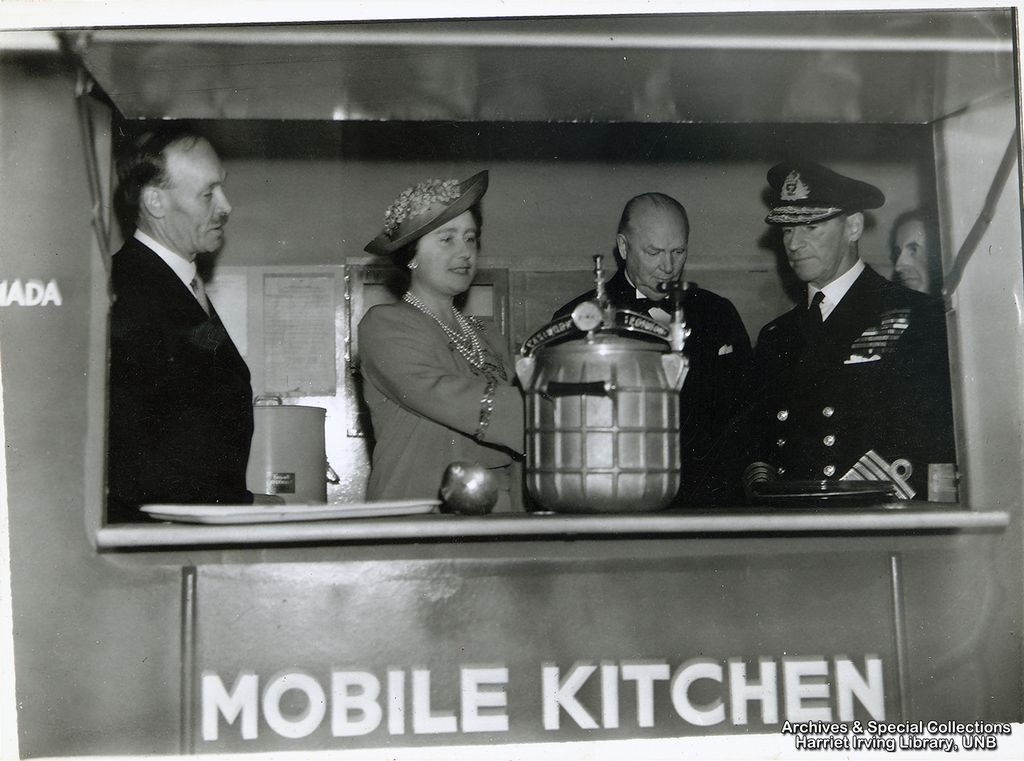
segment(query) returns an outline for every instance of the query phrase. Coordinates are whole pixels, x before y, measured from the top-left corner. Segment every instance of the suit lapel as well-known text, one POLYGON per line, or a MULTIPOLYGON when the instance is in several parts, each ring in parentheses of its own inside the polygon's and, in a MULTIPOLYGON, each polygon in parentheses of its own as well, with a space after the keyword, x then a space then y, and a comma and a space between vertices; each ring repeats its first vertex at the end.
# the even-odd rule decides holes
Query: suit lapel
POLYGON ((862 332, 878 321, 878 316, 882 311, 882 291, 876 280, 882 279, 871 270, 866 269, 857 279, 826 321, 825 326, 826 340, 837 355, 844 354, 843 360, 849 356, 851 345, 862 332))
POLYGON ((249 378, 249 369, 223 325, 211 300, 208 316, 191 291, 168 265, 152 250, 133 238, 134 248, 123 252, 137 257, 144 266, 153 297, 162 304, 170 324, 188 333, 190 343, 202 350, 214 354, 218 360, 240 375, 249 378))
POLYGON ((805 355, 803 366, 804 372, 811 378, 824 383, 833 375, 841 371, 850 354, 853 342, 869 327, 876 322, 881 311, 882 291, 877 281, 883 279, 867 267, 858 278, 830 314, 824 323, 821 337, 814 349, 805 355))
POLYGON ((146 268, 148 281, 152 286, 153 295, 173 316, 173 322, 179 324, 192 324, 204 321, 209 318, 189 288, 160 256, 133 237, 132 241, 133 247, 124 253, 139 257, 139 262, 146 268))
POLYGON ((624 268, 619 268, 613 276, 606 284, 606 290, 608 297, 612 304, 619 308, 632 308, 636 300, 635 289, 629 282, 626 277, 624 268))

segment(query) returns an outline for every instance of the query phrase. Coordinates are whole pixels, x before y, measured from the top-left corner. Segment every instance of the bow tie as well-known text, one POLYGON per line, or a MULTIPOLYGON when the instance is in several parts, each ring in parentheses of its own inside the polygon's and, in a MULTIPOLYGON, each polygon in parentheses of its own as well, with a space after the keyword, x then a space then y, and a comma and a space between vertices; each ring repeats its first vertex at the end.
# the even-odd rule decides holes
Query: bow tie
POLYGON ((636 298, 628 308, 641 313, 647 313, 650 309, 655 308, 668 312, 668 299, 657 301, 647 298, 636 298))

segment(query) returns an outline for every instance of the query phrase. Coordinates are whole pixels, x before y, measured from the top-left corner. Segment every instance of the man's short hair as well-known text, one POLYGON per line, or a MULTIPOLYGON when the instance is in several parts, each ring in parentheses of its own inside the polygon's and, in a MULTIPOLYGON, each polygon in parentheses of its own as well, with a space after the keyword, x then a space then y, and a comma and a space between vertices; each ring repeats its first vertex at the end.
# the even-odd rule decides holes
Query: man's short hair
POLYGON ((624 234, 629 226, 631 220, 639 207, 651 207, 661 209, 670 209, 675 211, 681 216, 688 235, 690 227, 687 213, 682 204, 672 197, 662 193, 650 192, 635 196, 627 202, 621 215, 617 233, 624 234))
POLYGON ((124 237, 132 236, 138 223, 141 206, 141 193, 144 188, 151 185, 162 186, 166 184, 166 150, 169 146, 181 144, 187 150, 206 138, 190 127, 182 125, 168 125, 140 134, 118 158, 116 164, 118 183, 114 196, 114 210, 124 237))
POLYGON ((919 222, 922 226, 927 259, 926 264, 930 280, 930 290, 936 293, 941 290, 943 278, 943 271, 937 215, 931 208, 918 207, 905 211, 897 216, 890 229, 889 243, 891 260, 894 266, 900 253, 896 242, 898 233, 901 227, 910 222, 919 222))
MULTIPOLYGON (((625 205, 622 212, 617 230, 617 234, 625 235, 630 225, 632 218, 640 208, 652 208, 675 211, 679 214, 683 222, 687 235, 689 235, 690 227, 688 215, 684 206, 674 198, 659 192, 649 192, 632 197, 625 205)), ((613 255, 617 264, 622 267, 623 260, 616 244, 613 248, 613 255)))
POLYGON ((891 257, 894 263, 899 252, 896 242, 896 237, 901 227, 908 223, 915 221, 921 223, 924 232, 925 244, 929 249, 929 254, 934 254, 937 258, 938 233, 935 213, 923 207, 918 207, 903 212, 897 216, 890 229, 890 245, 891 257))

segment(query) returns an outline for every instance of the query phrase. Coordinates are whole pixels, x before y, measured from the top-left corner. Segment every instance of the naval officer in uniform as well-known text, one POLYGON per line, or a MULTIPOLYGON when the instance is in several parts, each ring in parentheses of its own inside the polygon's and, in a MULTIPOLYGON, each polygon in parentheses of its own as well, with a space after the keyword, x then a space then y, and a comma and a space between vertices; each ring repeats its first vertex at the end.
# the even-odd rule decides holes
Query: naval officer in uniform
POLYGON ((944 313, 940 301, 884 279, 861 260, 857 247, 865 226, 864 210, 881 207, 886 199, 880 189, 808 161, 774 165, 766 176, 771 189, 771 207, 765 222, 780 227, 786 256, 796 276, 806 284, 805 298, 788 312, 763 327, 755 347, 755 377, 759 385, 754 425, 757 461, 747 472, 747 476, 816 481, 838 479, 869 461, 897 466, 919 499, 925 496, 929 463, 953 463, 954 451, 949 371, 944 313))

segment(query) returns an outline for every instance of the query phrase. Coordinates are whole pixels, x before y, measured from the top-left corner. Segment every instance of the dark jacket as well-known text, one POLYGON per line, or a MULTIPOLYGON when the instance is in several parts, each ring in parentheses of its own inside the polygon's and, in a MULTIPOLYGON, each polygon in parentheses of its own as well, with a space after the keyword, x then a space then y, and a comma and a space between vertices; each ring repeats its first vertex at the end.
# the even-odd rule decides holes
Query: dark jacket
POLYGON ((148 503, 252 503, 252 494, 246 490, 245 475, 253 426, 250 372, 212 307, 209 317, 177 275, 151 250, 132 237, 113 258, 112 279, 115 300, 111 311, 110 342, 108 476, 108 522, 147 519, 136 507, 148 503))
POLYGON ((840 478, 871 448, 890 463, 899 458, 908 459, 914 470, 910 480, 920 499, 926 496, 927 463, 953 463, 954 449, 948 356, 944 315, 940 301, 892 283, 868 268, 862 273, 822 325, 819 339, 808 339, 807 311, 803 303, 765 326, 758 339, 755 357, 756 377, 761 381, 759 410, 754 421, 759 430, 757 459, 774 466, 782 479, 813 480, 840 478))
MULTIPOLYGON (((681 456, 681 487, 673 506, 724 505, 742 500, 741 479, 742 469, 749 460, 750 443, 745 429, 738 424, 738 414, 748 403, 747 394, 752 353, 749 337, 737 310, 727 299, 691 284, 685 292, 683 307, 687 326, 692 330, 684 349, 691 366, 680 396, 681 456)), ((605 286, 609 300, 618 308, 636 309, 636 290, 626 278, 624 270, 620 268, 605 286)), ((595 292, 590 291, 572 300, 555 313, 555 317, 567 316, 580 302, 594 298, 595 292)))

